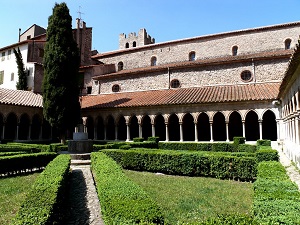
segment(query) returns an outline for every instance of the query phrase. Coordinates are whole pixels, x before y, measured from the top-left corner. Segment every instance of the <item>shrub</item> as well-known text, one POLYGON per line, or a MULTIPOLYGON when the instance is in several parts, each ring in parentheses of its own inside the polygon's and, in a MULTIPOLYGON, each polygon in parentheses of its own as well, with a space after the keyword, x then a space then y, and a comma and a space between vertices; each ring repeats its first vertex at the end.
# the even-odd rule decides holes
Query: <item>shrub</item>
POLYGON ((245 137, 234 137, 233 140, 234 145, 246 144, 245 143, 245 137))
POLYGON ((147 141, 153 142, 151 141, 158 143, 159 141, 159 137, 148 137, 147 141))
MULTIPOLYGON (((137 185, 125 176, 120 166, 114 161, 111 158, 100 152, 91 154, 92 170, 94 175, 99 198, 101 203, 102 214, 106 224, 133 224, 142 222, 146 222, 158 224, 163 224, 163 216, 157 204, 137 185)), ((127 151, 120 151, 123 152, 127 151)))
POLYGON ((195 176, 207 176, 225 179, 226 178, 246 180, 253 180, 256 176, 256 157, 244 157, 232 155, 229 153, 222 154, 221 152, 216 153, 210 152, 211 153, 203 152, 189 151, 185 152, 181 151, 174 151, 152 150, 142 149, 136 150, 132 149, 127 151, 115 150, 104 150, 103 152, 111 157, 119 163, 123 168, 128 169, 163 173, 176 175, 195 176))
POLYGON ((121 148, 119 149, 127 150, 131 148, 131 146, 129 145, 123 145, 119 147, 121 148))
POLYGON ((15 218, 12 223, 14 225, 25 225, 23 224, 31 225, 58 224, 63 215, 62 214, 62 207, 66 194, 68 177, 69 173, 70 163, 70 155, 60 155, 50 162, 34 183, 32 188, 26 198, 15 218))
POLYGON ((55 153, 33 153, 31 154, 25 154, 8 156, 0 157, 0 174, 14 173, 18 172, 18 173, 23 171, 35 169, 40 169, 44 167, 58 155, 55 153))
POLYGON ((257 146, 255 145, 243 144, 239 144, 237 148, 237 151, 240 152, 248 152, 252 153, 256 152, 257 148, 257 146))
MULTIPOLYGON (((233 224, 246 225, 258 225, 258 223, 254 220, 253 216, 247 215, 218 215, 217 217, 213 218, 211 218, 203 222, 197 223, 197 225, 229 225, 233 224)), ((185 224, 184 222, 183 225, 185 224)))
POLYGON ((264 140, 257 140, 257 144, 258 148, 260 146, 271 146, 271 140, 266 140, 262 139, 264 140))
POLYGON ((267 161, 277 161, 279 160, 279 156, 277 151, 272 149, 271 148, 270 146, 269 149, 262 149, 257 151, 256 153, 256 157, 258 161, 258 162, 267 161))
POLYGON ((158 146, 156 142, 150 141, 146 141, 142 142, 133 142, 126 144, 130 146, 132 147, 130 148, 157 148, 158 146))
POLYGON ((285 169, 279 162, 271 161, 265 161, 258 164, 258 177, 254 184, 254 205, 253 209, 256 220, 261 224, 300 224, 300 219, 298 215, 300 210, 300 193, 296 184, 290 181, 285 169))
POLYGON ((211 151, 212 147, 212 143, 196 143, 183 142, 185 143, 179 142, 160 142, 158 143, 158 147, 159 149, 170 150, 184 150, 201 151, 211 151))
POLYGON ((144 138, 136 137, 134 139, 133 137, 133 142, 143 142, 144 140, 144 138))

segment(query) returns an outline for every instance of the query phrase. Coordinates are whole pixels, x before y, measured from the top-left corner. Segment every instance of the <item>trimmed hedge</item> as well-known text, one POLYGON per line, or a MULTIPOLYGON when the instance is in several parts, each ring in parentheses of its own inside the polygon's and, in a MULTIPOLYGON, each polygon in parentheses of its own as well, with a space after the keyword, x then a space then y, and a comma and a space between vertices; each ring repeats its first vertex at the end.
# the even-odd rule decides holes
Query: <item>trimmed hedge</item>
POLYGON ((256 167, 257 165, 255 157, 241 157, 241 155, 231 155, 228 153, 223 154, 220 152, 215 153, 211 152, 183 151, 172 151, 156 150, 141 149, 137 150, 129 150, 125 151, 119 150, 103 150, 104 153, 111 157, 123 167, 126 169, 165 173, 166 174, 190 176, 207 176, 224 179, 224 178, 246 180, 250 181, 254 180, 256 176, 256 167))
POLYGON ((291 181, 288 176, 284 167, 278 162, 272 161, 267 162, 262 162, 258 164, 258 177, 254 184, 254 205, 253 209, 255 217, 260 224, 300 224, 299 212, 300 210, 300 193, 296 184, 291 181))
POLYGON ((267 149, 263 149, 257 150, 256 155, 258 162, 267 161, 279 161, 279 156, 277 150, 275 150, 270 147, 267 149))
POLYGON ((33 149, 33 147, 19 144, 15 145, 11 144, 0 144, 0 152, 21 152, 32 153, 36 153, 41 152, 41 150, 34 147, 33 149))
POLYGON ((136 137, 134 139, 133 137, 133 142, 143 142, 144 140, 144 138, 136 137))
POLYGON ((23 154, 27 154, 27 152, 23 151, 19 151, 21 152, 0 152, 0 157, 8 156, 17 155, 23 154))
POLYGON ((148 137, 147 141, 153 141, 157 143, 159 142, 159 137, 148 137))
MULTIPOLYGON (((217 217, 213 218, 211 218, 203 222, 197 223, 197 225, 231 225, 235 224, 242 225, 260 225, 254 220, 253 216, 247 215, 218 215, 217 217)), ((185 223, 182 224, 185 225, 185 223)), ((190 224, 189 222, 188 224, 190 224)))
POLYGON ((256 147, 255 145, 243 144, 236 144, 221 142, 223 143, 200 143, 194 142, 196 143, 190 142, 160 142, 158 143, 158 147, 159 149, 170 150, 182 150, 203 151, 207 151, 220 152, 218 151, 225 152, 243 152, 241 151, 250 152, 254 152, 256 151, 256 147))
POLYGON ((134 183, 128 178, 124 174, 120 166, 114 161, 103 153, 99 152, 95 152, 91 154, 92 169, 96 184, 98 194, 101 204, 101 208, 104 220, 106 224, 134 224, 142 222, 148 223, 163 224, 164 220, 160 209, 157 205, 146 193, 142 188, 134 183))
POLYGON ((23 154, 19 155, 7 156, 0 157, 0 174, 17 173, 28 170, 37 169, 35 168, 40 169, 44 167, 58 155, 55 153, 35 153, 31 154, 23 154))
POLYGON ((263 140, 257 140, 257 144, 258 148, 260 146, 271 146, 271 140, 261 139, 263 140))
POLYGON ((68 179, 70 164, 70 155, 60 155, 53 160, 53 161, 49 163, 45 169, 38 177, 34 183, 32 188, 26 198, 19 211, 13 221, 12 225, 35 225, 56 224, 60 223, 63 216, 63 203, 65 199, 67 188, 68 179))
POLYGON ((146 141, 142 142, 130 142, 126 144, 130 146, 132 147, 130 148, 158 148, 158 144, 156 142, 152 141, 146 141))

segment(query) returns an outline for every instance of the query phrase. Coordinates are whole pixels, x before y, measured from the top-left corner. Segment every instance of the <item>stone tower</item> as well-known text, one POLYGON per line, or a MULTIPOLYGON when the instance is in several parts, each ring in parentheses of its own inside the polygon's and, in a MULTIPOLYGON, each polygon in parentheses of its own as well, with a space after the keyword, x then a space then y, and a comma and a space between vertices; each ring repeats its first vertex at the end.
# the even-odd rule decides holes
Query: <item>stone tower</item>
POLYGON ((138 34, 137 36, 135 32, 128 34, 128 37, 123 33, 119 35, 119 49, 124 49, 136 47, 139 47, 150 44, 154 44, 156 40, 149 35, 148 36, 146 29, 144 29, 144 28, 139 30, 138 34))

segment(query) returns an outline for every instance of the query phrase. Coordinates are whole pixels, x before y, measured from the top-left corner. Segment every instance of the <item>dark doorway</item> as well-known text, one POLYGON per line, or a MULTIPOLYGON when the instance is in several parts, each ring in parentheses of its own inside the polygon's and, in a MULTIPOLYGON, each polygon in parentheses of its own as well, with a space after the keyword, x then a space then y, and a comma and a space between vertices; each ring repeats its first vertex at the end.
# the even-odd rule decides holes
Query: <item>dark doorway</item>
POLYGON ((192 115, 188 113, 183 118, 183 125, 182 123, 183 129, 183 140, 186 141, 195 141, 195 130, 194 119, 192 115))
POLYGON ((160 114, 161 115, 157 115, 155 119, 155 136, 158 137, 159 137, 159 141, 165 141, 166 139, 166 129, 164 117, 160 114))
POLYGON ((249 141, 255 141, 259 139, 259 130, 258 115, 252 110, 247 113, 245 121, 245 130, 246 140, 249 141))
POLYGON ((210 141, 210 129, 209 118, 207 114, 205 113, 201 113, 198 118, 197 128, 198 132, 198 141, 210 141))
POLYGON ((27 140, 29 136, 29 127, 30 123, 29 116, 26 114, 22 114, 20 118, 19 130, 18 135, 19 135, 18 139, 21 140, 27 140))
POLYGON ((39 116, 40 115, 35 114, 37 115, 34 115, 32 119, 31 132, 31 138, 32 140, 36 140, 39 139, 41 128, 41 120, 39 116))
POLYGON ((135 115, 131 117, 130 122, 130 139, 133 140, 133 138, 138 137, 139 137, 139 129, 138 120, 136 116, 135 115))
POLYGON ((172 141, 180 141, 180 131, 179 120, 176 114, 172 114, 169 118, 168 124, 169 136, 169 140, 172 141))
POLYGON ((114 119, 110 114, 107 119, 106 130, 106 139, 109 140, 115 140, 115 123, 114 119))
POLYGON ((262 137, 263 139, 267 139, 272 141, 276 141, 277 139, 277 127, 275 114, 270 110, 268 110, 263 114, 262 129, 262 137))
POLYGON ((119 118, 118 125, 118 140, 124 140, 124 142, 127 138, 127 129, 126 122, 124 116, 122 116, 119 118))
POLYGON ((5 137, 4 137, 5 139, 14 140, 16 137, 17 121, 17 117, 14 113, 10 113, 7 117, 7 121, 5 125, 5 137))
POLYGON ((226 141, 226 128, 225 119, 224 115, 220 112, 218 112, 214 115, 213 122, 213 140, 216 141, 226 141))
POLYGON ((104 122, 102 117, 100 116, 98 116, 96 122, 97 120, 97 135, 96 139, 99 140, 104 140, 104 122))
POLYGON ((243 128, 241 116, 238 112, 235 111, 231 113, 229 117, 229 140, 232 141, 234 137, 242 137, 243 135, 243 128))
POLYGON ((150 138, 152 135, 152 129, 151 120, 149 116, 147 115, 146 114, 143 118, 142 125, 142 133, 144 140, 147 140, 149 136, 150 138))
POLYGON ((94 139, 94 121, 92 117, 87 117, 86 124, 88 135, 88 139, 94 139))

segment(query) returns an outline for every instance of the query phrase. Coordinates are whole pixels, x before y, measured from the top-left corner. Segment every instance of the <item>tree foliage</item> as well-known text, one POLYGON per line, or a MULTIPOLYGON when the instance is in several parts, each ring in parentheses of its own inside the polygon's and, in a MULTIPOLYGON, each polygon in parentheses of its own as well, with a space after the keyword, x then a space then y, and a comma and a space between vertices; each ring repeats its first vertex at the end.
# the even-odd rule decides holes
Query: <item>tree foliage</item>
POLYGON ((15 55, 17 65, 18 69, 18 75, 19 79, 17 83, 16 88, 19 90, 28 90, 27 81, 27 75, 25 71, 24 66, 22 55, 20 51, 19 46, 18 49, 13 49, 13 51, 15 55))
POLYGON ((46 120, 54 127, 59 128, 62 142, 64 142, 65 134, 68 129, 72 130, 79 120, 80 116, 79 90, 78 83, 79 57, 79 51, 76 43, 73 37, 72 28, 72 20, 66 3, 54 4, 53 13, 49 18, 47 32, 47 42, 45 46, 44 63, 44 77, 42 86, 43 92, 43 113, 46 120))

